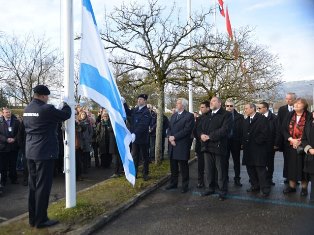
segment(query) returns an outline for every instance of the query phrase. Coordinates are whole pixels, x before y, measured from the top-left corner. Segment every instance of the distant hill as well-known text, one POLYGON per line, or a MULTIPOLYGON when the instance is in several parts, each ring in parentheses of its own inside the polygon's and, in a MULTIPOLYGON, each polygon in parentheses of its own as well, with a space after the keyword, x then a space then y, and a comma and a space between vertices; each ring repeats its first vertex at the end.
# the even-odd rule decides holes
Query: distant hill
POLYGON ((288 92, 294 92, 299 97, 304 97, 306 98, 311 97, 311 99, 313 95, 314 81, 314 80, 304 80, 302 81, 297 81, 285 82, 280 86, 279 90, 279 94, 280 98, 284 98, 285 94, 288 92))

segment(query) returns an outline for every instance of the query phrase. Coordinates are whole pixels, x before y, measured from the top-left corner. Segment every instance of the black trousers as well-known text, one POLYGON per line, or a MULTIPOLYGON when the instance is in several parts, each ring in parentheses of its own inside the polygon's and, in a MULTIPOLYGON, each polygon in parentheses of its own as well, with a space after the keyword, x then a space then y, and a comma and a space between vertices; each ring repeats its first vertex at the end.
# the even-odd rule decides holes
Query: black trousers
POLYGON ((150 161, 154 161, 155 159, 155 148, 156 140, 156 136, 150 136, 149 151, 149 157, 150 161))
POLYGON ((18 151, 11 151, 9 152, 0 152, 0 158, 1 164, 0 162, 1 170, 1 184, 5 185, 7 181, 8 171, 9 173, 9 177, 12 183, 13 182, 17 180, 16 162, 17 164, 18 151))
POLYGON ((92 146, 94 154, 95 162, 95 166, 98 167, 100 166, 99 154, 98 149, 98 143, 94 142, 93 141, 92 146))
POLYGON ((121 159, 119 154, 118 153, 116 154, 112 154, 114 162, 114 174, 120 175, 122 173, 123 169, 123 167, 121 159))
POLYGON ((228 190, 227 178, 225 177, 227 176, 225 164, 225 156, 212 153, 205 152, 204 155, 205 165, 205 169, 208 186, 210 191, 215 191, 216 178, 215 173, 215 169, 217 169, 218 177, 218 183, 220 194, 226 194, 228 190))
POLYGON ((32 160, 28 159, 29 179, 29 196, 28 200, 29 216, 29 223, 36 226, 39 224, 44 222, 48 220, 47 211, 52 184, 53 178, 54 164, 55 160, 40 160, 42 161, 32 160))
POLYGON ((180 166, 180 169, 182 177, 182 188, 188 188, 189 182, 189 169, 188 160, 176 160, 171 157, 170 159, 171 177, 170 184, 174 185, 178 185, 179 169, 180 166))
POLYGON ((314 174, 310 174, 311 187, 310 200, 310 201, 314 203, 314 174))
POLYGON ((271 151, 267 153, 267 171, 266 178, 269 183, 271 183, 273 179, 274 165, 274 161, 275 151, 271 151))
POLYGON ((204 175, 205 167, 204 154, 205 153, 201 152, 197 154, 198 170, 198 183, 200 184, 204 184, 204 175))
POLYGON ((263 193, 269 193, 270 191, 270 186, 266 179, 267 171, 265 166, 246 166, 249 177, 252 187, 256 188, 260 188, 263 193))
POLYGON ((231 153, 233 161, 234 167, 235 177, 234 175, 234 180, 239 180, 241 179, 240 174, 240 159, 241 143, 240 141, 236 141, 231 139, 228 139, 227 150, 226 169, 227 174, 227 178, 228 180, 229 163, 230 153, 231 153))
POLYGON ((142 158, 143 162, 143 175, 148 175, 149 173, 149 159, 148 148, 148 144, 140 144, 132 143, 132 150, 131 152, 135 166, 136 174, 136 178, 138 174, 138 169, 139 163, 142 158))

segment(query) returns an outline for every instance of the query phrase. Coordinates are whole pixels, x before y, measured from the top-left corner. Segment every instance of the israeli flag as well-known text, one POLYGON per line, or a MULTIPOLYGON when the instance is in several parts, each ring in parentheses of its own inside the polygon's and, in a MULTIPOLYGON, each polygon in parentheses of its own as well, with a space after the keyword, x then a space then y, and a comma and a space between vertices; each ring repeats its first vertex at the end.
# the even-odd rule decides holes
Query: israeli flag
POLYGON ((124 121, 126 117, 125 111, 121 101, 121 97, 114 78, 109 68, 107 57, 106 59, 104 48, 101 42, 95 18, 90 0, 82 0, 82 34, 81 47, 80 70, 80 86, 84 96, 92 99, 107 110, 110 118, 116 139, 118 149, 122 160, 125 173, 127 179, 131 184, 135 185, 135 169, 133 159, 131 155, 129 145, 132 139, 131 134, 127 128, 124 121))

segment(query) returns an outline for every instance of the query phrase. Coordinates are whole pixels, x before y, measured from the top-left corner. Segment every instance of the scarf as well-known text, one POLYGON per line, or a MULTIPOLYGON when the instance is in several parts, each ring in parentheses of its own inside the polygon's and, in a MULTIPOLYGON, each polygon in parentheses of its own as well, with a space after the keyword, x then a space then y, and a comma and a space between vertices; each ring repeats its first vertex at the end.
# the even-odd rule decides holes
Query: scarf
POLYGON ((302 138, 303 133, 305 125, 306 119, 306 112, 303 112, 303 113, 298 123, 296 122, 297 120, 297 115, 298 114, 294 113, 290 121, 289 126, 289 130, 290 136, 294 139, 298 139, 302 138))

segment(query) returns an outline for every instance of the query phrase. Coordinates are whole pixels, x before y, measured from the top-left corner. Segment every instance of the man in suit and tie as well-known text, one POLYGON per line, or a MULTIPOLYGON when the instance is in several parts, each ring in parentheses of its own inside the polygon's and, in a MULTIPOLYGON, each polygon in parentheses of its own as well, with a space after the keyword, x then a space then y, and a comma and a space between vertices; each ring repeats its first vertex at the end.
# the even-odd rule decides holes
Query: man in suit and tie
MULTIPOLYGON (((284 164, 283 171, 283 176, 286 180, 287 176, 287 155, 284 151, 283 144, 284 146, 284 141, 282 133, 282 124, 289 114, 289 113, 293 111, 293 105, 296 99, 296 94, 291 92, 288 92, 285 97, 286 105, 280 107, 278 111, 277 120, 277 128, 278 126, 276 133, 276 142, 275 140, 276 149, 283 151, 284 164)), ((288 183, 287 179, 286 181, 285 179, 285 183, 288 183)))
POLYGON ((246 104, 244 110, 248 118, 244 121, 243 130, 243 157, 242 164, 246 166, 250 181, 251 186, 246 192, 259 192, 261 189, 261 196, 266 197, 270 194, 270 187, 267 181, 266 177, 267 173, 266 169, 267 161, 267 147, 268 139, 270 134, 268 125, 266 117, 261 114, 256 112, 256 104, 246 104))
POLYGON ((230 99, 226 100, 225 105, 226 111, 230 112, 232 115, 232 120, 231 129, 228 135, 227 154, 226 165, 227 181, 229 177, 228 175, 229 165, 230 152, 231 153, 233 161, 235 175, 234 178, 234 185, 239 187, 243 186, 242 185, 240 181, 241 177, 240 176, 240 154, 242 141, 243 127, 243 123, 244 119, 243 115, 239 113, 236 111, 234 102, 230 99))
POLYGON ((179 98, 176 103, 176 110, 178 111, 171 116, 168 131, 169 149, 169 153, 171 173, 171 178, 170 183, 165 189, 167 190, 177 188, 178 182, 179 168, 179 164, 182 177, 182 188, 181 192, 185 194, 188 190, 189 178, 189 169, 188 162, 190 155, 190 140, 194 125, 194 115, 186 111, 188 105, 188 101, 183 98, 179 98))
POLYGON ((205 192, 204 195, 209 195, 215 193, 215 167, 217 170, 218 176, 219 196, 219 200, 224 201, 228 190, 226 169, 226 165, 227 143, 227 137, 231 127, 232 115, 221 107, 222 103, 221 99, 218 97, 213 97, 210 102, 211 113, 202 119, 201 127, 201 133, 200 137, 202 141, 202 152, 204 152, 205 166, 205 170, 207 178, 208 187, 208 191, 205 192))

